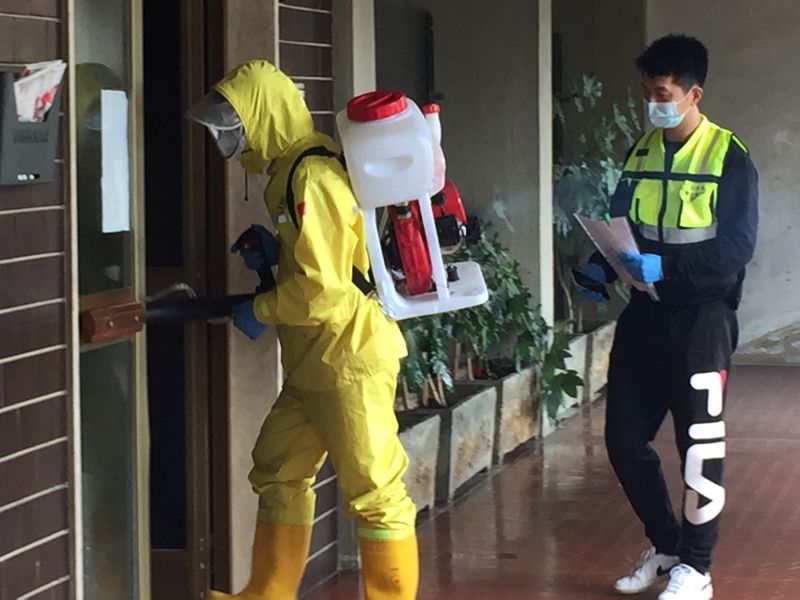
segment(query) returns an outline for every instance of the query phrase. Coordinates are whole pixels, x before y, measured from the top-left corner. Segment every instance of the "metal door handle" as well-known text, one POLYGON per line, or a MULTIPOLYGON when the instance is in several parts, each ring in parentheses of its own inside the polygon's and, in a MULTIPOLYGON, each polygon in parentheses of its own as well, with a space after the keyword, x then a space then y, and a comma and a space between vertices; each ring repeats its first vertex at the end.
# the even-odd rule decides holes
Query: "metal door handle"
POLYGON ((117 340, 132 336, 142 330, 145 320, 145 306, 139 302, 129 302, 127 303, 104 306, 87 310, 80 313, 80 332, 81 342, 85 344, 103 343, 117 340))

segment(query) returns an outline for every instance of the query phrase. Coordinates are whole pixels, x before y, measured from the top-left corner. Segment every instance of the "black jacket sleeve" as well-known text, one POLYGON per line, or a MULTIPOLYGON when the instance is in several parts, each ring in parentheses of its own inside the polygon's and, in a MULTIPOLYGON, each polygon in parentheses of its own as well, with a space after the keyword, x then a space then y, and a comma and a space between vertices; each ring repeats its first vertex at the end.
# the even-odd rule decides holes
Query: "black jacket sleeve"
POLYGON ((730 279, 743 270, 754 254, 758 223, 758 175, 748 153, 734 141, 728 153, 718 191, 717 208, 718 234, 714 240, 688 247, 674 256, 665 257, 664 272, 666 279, 685 280, 696 283, 730 279))

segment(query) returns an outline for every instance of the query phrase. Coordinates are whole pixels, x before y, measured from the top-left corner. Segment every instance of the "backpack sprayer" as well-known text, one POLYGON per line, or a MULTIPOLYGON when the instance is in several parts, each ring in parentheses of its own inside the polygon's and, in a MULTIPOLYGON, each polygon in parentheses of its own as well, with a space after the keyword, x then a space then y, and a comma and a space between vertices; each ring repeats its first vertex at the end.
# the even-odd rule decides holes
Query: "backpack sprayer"
POLYGON ((396 320, 459 310, 483 304, 488 298, 488 292, 479 264, 470 261, 445 264, 444 254, 450 254, 477 235, 477 221, 468 219, 455 184, 445 180, 445 162, 440 143, 441 135, 437 105, 426 105, 423 111, 401 92, 382 90, 355 97, 336 118, 354 194, 364 215, 367 246, 374 283, 380 303, 387 315, 396 320), (389 225, 386 234, 382 235, 378 217, 378 209, 387 209, 389 225))

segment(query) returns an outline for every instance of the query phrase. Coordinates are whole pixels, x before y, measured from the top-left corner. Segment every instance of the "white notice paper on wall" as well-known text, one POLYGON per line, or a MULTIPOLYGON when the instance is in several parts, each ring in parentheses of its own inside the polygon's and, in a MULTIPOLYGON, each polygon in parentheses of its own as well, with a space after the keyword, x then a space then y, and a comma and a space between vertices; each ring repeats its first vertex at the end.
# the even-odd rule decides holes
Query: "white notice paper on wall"
POLYGON ((128 128, 128 100, 125 92, 114 90, 101 90, 101 115, 102 173, 101 180, 102 202, 102 233, 112 233, 130 231, 130 190, 128 128))

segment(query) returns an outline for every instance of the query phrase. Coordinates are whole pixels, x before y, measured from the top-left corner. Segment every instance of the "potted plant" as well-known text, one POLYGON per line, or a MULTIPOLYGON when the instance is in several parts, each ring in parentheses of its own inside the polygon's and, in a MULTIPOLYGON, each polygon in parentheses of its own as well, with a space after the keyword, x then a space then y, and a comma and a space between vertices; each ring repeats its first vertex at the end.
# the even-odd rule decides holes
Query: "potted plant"
POLYGON ((608 361, 615 326, 613 322, 623 303, 629 299, 629 291, 618 281, 613 287, 615 294, 609 306, 604 303, 598 306, 591 322, 584 313, 585 304, 573 288, 571 270, 582 268, 594 251, 594 247, 581 228, 575 225, 573 217, 575 213, 599 219, 608 212, 612 196, 622 171, 626 148, 634 144, 633 132, 640 127, 635 103, 629 91, 624 107, 614 103, 603 103, 603 84, 595 76, 583 74, 572 86, 569 94, 556 99, 554 106, 557 120, 564 142, 556 157, 555 171, 554 222, 556 246, 556 277, 559 291, 557 305, 560 309, 559 317, 573 335, 570 341, 570 355, 564 363, 578 372, 585 382, 582 398, 586 402, 594 399, 605 384, 608 361))
POLYGON ((477 244, 466 251, 468 257, 482 265, 487 285, 492 291, 489 301, 485 305, 460 312, 454 316, 453 336, 456 341, 454 372, 464 388, 475 389, 487 384, 495 387, 496 400, 495 433, 491 459, 493 464, 498 464, 508 454, 526 442, 539 435, 541 415, 536 372, 546 354, 550 332, 521 277, 519 264, 502 244, 496 231, 488 229, 477 244), (464 369, 460 358, 463 353, 466 359, 464 369))
MULTIPOLYGON (((551 332, 532 301, 530 293, 522 281, 519 264, 501 243, 496 232, 489 228, 475 245, 463 250, 464 257, 481 264, 491 295, 487 304, 458 312, 406 321, 401 324, 409 351, 402 368, 399 407, 413 414, 400 416, 406 426, 402 433, 411 438, 414 429, 425 423, 423 419, 438 416, 440 430, 437 472, 437 498, 440 503, 449 501, 459 487, 521 444, 538 435, 541 425, 538 387, 540 380, 539 369, 546 364, 555 376, 548 383, 552 401, 558 391, 577 396, 578 376, 564 362, 546 358, 552 353, 563 354, 557 343, 560 333, 551 341, 551 332)), ((412 457, 412 470, 422 462, 412 457)), ((419 476, 412 473, 407 479, 417 481, 419 476)), ((421 446, 409 441, 411 447, 421 446)))
MULTIPOLYGON (((554 172, 554 221, 557 265, 556 274, 560 292, 561 318, 572 325, 574 331, 582 333, 584 316, 581 304, 572 287, 571 269, 580 269, 595 250, 581 228, 575 226, 573 215, 577 213, 593 218, 600 218, 609 211, 611 197, 621 176, 626 149, 634 143, 633 132, 640 127, 635 102, 629 93, 625 107, 621 108, 618 104, 602 105, 603 85, 596 77, 584 74, 573 85, 570 94, 556 99, 554 104, 555 114, 566 142, 556 161, 554 172)), ((615 286, 616 293, 627 301, 628 291, 624 286, 615 286)))

